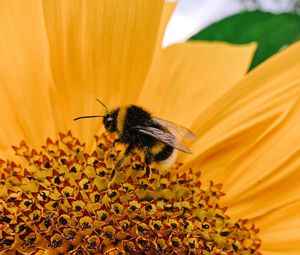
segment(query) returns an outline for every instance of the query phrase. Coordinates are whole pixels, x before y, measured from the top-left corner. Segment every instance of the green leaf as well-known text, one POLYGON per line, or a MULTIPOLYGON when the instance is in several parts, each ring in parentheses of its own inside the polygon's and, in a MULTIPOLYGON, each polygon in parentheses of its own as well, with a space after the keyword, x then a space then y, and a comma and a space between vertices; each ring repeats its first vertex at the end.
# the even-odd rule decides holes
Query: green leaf
POLYGON ((251 69, 286 46, 300 39, 300 16, 292 13, 276 14, 269 13, 258 11, 254 11, 252 12, 244 12, 227 18, 209 26, 192 37, 190 40, 224 41, 236 44, 242 44, 255 41, 258 42, 258 48, 250 68, 251 69))

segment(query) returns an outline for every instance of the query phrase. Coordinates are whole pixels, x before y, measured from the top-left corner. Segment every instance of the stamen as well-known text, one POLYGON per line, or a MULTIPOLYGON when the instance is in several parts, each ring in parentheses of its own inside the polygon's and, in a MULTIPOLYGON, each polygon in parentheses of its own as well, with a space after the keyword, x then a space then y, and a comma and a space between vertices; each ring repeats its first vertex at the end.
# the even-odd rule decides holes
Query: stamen
POLYGON ((98 146, 92 153, 87 153, 84 145, 70 133, 60 135, 57 141, 48 140, 39 152, 29 148, 24 141, 14 150, 26 162, 18 164, 8 160, 0 162, 0 251, 9 254, 42 254, 46 251, 50 254, 196 254, 260 254, 259 249, 261 242, 258 236, 258 230, 246 220, 233 220, 225 213, 226 209, 219 206, 218 201, 223 194, 220 186, 212 183, 207 187, 202 189, 199 174, 190 173, 176 174, 180 164, 175 165, 169 172, 162 172, 156 165, 146 166, 140 153, 136 152, 126 159, 121 169, 117 171, 112 181, 110 177, 114 164, 122 155, 123 149, 119 147, 111 149, 112 138, 105 134, 95 138, 98 146))

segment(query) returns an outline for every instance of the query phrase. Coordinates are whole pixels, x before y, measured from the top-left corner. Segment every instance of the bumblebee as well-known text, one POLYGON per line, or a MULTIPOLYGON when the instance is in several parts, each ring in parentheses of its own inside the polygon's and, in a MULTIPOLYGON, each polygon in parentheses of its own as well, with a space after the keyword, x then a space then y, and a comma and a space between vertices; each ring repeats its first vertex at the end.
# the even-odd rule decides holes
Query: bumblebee
POLYGON ((136 148, 144 153, 145 158, 145 162, 148 166, 152 162, 158 163, 165 168, 167 168, 175 162, 177 155, 177 150, 187 153, 192 153, 181 141, 183 139, 189 139, 194 140, 196 137, 191 131, 184 127, 168 121, 153 116, 147 111, 141 107, 136 105, 131 105, 121 106, 114 109, 110 110, 98 99, 96 100, 106 108, 106 114, 104 115, 81 116, 74 119, 75 120, 86 118, 102 117, 105 129, 110 133, 116 133, 118 138, 112 144, 121 143, 128 145, 122 157, 115 164, 112 175, 119 169, 127 156, 136 148))

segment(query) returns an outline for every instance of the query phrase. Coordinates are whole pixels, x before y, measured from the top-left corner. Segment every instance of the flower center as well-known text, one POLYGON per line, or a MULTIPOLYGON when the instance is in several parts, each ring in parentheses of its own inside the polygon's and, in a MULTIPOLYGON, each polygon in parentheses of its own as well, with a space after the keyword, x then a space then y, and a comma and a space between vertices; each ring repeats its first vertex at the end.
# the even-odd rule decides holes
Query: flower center
POLYGON ((146 166, 138 151, 127 158, 120 169, 116 172, 114 178, 110 178, 115 162, 122 156, 122 148, 111 148, 112 139, 105 134, 95 138, 98 146, 92 153, 87 153, 83 144, 70 133, 60 134, 59 139, 53 142, 49 138, 41 151, 30 149, 23 141, 19 147, 14 147, 17 155, 21 156, 24 162, 17 164, 11 161, 0 161, 0 252, 14 252, 20 254, 42 254, 46 251, 52 254, 146 254, 259 254, 260 240, 257 236, 258 230, 246 220, 233 221, 225 213, 225 209, 218 206, 218 200, 223 194, 220 190, 221 186, 212 184, 206 188, 201 188, 199 175, 191 173, 176 174, 176 168, 164 173, 153 165, 146 166))

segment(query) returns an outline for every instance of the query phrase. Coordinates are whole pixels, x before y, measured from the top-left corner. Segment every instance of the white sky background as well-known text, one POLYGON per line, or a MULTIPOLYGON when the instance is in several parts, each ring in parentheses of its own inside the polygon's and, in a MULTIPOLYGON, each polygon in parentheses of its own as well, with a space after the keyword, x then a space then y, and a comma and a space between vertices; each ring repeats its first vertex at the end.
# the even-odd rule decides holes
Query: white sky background
POLYGON ((202 29, 213 23, 226 17, 240 12, 244 10, 255 9, 259 8, 266 11, 275 12, 287 12, 292 10, 293 3, 300 0, 261 0, 255 1, 247 0, 180 0, 167 28, 163 44, 164 47, 175 43, 184 41, 202 29), (256 4, 252 3, 256 1, 256 4))

